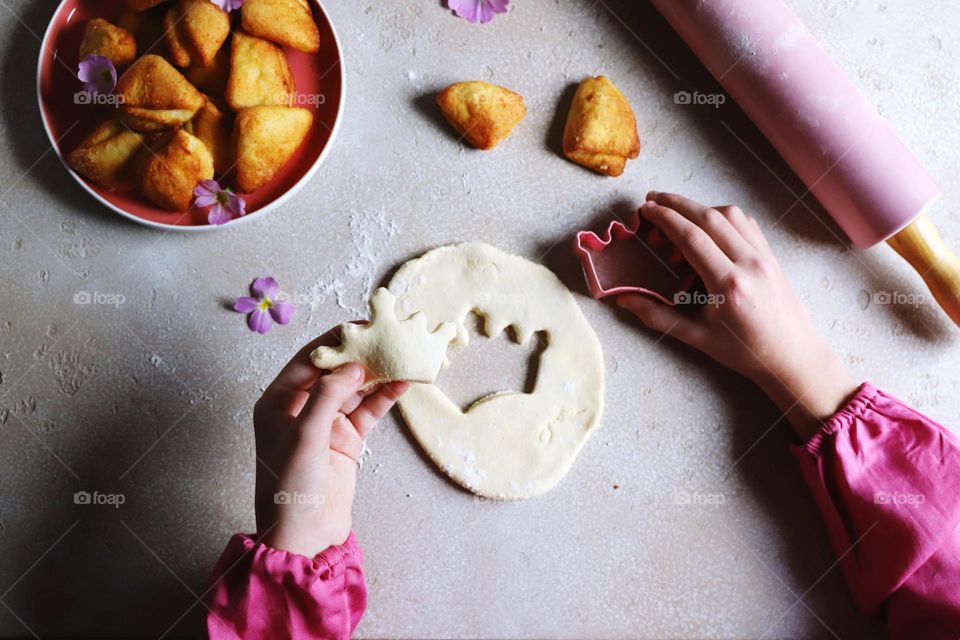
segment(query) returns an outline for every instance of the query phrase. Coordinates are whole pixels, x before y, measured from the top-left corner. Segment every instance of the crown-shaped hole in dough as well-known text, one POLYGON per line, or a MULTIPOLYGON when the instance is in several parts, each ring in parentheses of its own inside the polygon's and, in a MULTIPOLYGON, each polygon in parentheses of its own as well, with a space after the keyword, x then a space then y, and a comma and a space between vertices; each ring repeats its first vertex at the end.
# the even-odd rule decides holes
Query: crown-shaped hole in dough
POLYGON ((509 392, 532 393, 537 378, 541 357, 548 345, 548 334, 543 331, 534 333, 525 344, 518 344, 515 331, 510 326, 499 336, 487 337, 483 330, 483 317, 475 311, 465 322, 470 339, 467 345, 451 345, 446 352, 451 365, 442 369, 435 384, 444 392, 451 401, 465 411, 477 401, 494 393, 509 392))

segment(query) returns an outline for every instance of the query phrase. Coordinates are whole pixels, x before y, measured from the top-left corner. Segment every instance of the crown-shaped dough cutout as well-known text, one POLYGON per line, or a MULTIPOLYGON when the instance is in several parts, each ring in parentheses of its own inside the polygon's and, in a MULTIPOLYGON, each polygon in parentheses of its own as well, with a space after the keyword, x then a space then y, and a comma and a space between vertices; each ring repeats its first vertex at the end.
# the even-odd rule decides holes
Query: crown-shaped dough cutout
POLYGON ((385 288, 378 288, 370 299, 371 319, 368 324, 344 324, 341 328, 342 344, 338 347, 319 347, 311 355, 312 364, 322 369, 334 369, 350 362, 359 363, 366 370, 364 389, 381 382, 402 380, 423 383, 434 382, 444 362, 447 346, 457 335, 456 323, 445 322, 432 331, 428 330, 426 317, 419 312, 406 319, 398 319, 396 309, 396 297, 385 288))

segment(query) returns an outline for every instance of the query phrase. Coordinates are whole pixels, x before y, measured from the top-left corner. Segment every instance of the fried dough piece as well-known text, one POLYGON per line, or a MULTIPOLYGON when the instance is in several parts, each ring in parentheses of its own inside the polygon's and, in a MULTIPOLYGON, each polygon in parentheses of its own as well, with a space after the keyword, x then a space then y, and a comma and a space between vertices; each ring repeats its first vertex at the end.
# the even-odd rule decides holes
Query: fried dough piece
POLYGON ((232 117, 226 113, 208 96, 206 102, 198 111, 194 118, 185 128, 190 133, 202 141, 213 155, 215 172, 220 175, 225 173, 232 168, 233 160, 232 124, 232 117))
POLYGON ((118 71, 122 71, 136 59, 137 49, 137 43, 132 33, 103 19, 97 18, 91 20, 86 24, 80 48, 79 54, 81 61, 90 55, 98 55, 103 56, 110 60, 118 71))
POLYGON ((221 96, 225 93, 230 71, 230 52, 229 47, 223 46, 217 53, 210 65, 200 65, 196 60, 187 70, 185 75, 188 81, 204 93, 221 96))
POLYGON ((119 111, 122 120, 137 131, 154 131, 188 122, 204 102, 203 96, 167 61, 157 55, 146 55, 133 64, 117 83, 116 91, 122 101, 119 111))
POLYGON ((165 13, 163 19, 164 38, 171 60, 179 67, 184 68, 191 65, 194 55, 194 51, 186 36, 184 22, 177 10, 171 7, 165 13))
POLYGON ((305 139, 313 123, 313 113, 303 108, 268 106, 258 106, 241 110, 237 115, 234 131, 234 138, 236 158, 237 184, 241 192, 249 193, 268 183, 289 160, 305 139))
POLYGON ((617 177, 623 174, 627 159, 635 159, 639 156, 640 144, 635 116, 625 97, 605 76, 585 79, 577 89, 567 120, 563 138, 563 153, 575 163, 612 177, 617 177))
POLYGON ((165 0, 127 0, 127 5, 132 9, 139 12, 143 12, 148 10, 164 1, 165 0))
POLYGON ((179 10, 182 18, 178 26, 182 25, 181 32, 198 60, 199 65, 208 66, 213 63, 215 57, 229 35, 230 31, 230 21, 228 15, 209 0, 179 0, 179 10))
POLYGON ((236 31, 232 37, 230 74, 226 91, 226 99, 230 107, 235 111, 254 106, 290 106, 295 88, 293 77, 281 48, 265 40, 236 31))
POLYGON ((319 31, 307 0, 245 0, 241 9, 241 23, 244 30, 253 35, 308 53, 315 53, 319 50, 320 40, 319 31))
POLYGON ((437 97, 437 103, 446 118, 462 136, 466 137, 472 145, 481 150, 490 150, 507 137, 518 123, 526 116, 527 112, 522 96, 499 86, 480 81, 455 83, 442 91, 437 97))
POLYGON ((113 189, 119 189, 131 186, 129 171, 130 162, 142 148, 143 136, 130 130, 119 121, 111 119, 103 122, 74 150, 67 155, 67 163, 74 171, 101 186, 113 189))
POLYGON ((201 180, 212 179, 214 175, 213 159, 204 142, 181 129, 165 137, 156 148, 146 149, 138 156, 134 164, 137 187, 142 194, 158 206, 173 211, 187 211, 192 204, 194 197, 193 193, 196 186, 201 180))

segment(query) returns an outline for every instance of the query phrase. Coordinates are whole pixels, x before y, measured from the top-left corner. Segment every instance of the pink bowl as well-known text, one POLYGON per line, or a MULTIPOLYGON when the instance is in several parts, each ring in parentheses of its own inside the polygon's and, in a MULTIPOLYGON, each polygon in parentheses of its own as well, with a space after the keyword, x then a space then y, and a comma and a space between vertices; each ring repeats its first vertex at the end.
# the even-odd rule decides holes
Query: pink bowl
MULTIPOLYGON (((316 173, 328 153, 341 123, 344 101, 344 73, 339 40, 327 14, 318 0, 311 0, 322 41, 318 54, 307 54, 287 48, 286 53, 299 96, 320 96, 316 99, 298 101, 298 106, 314 111, 314 125, 305 142, 273 180, 253 193, 245 195, 247 215, 230 222, 226 227, 261 216, 287 201, 316 173)), ((65 154, 76 147, 106 116, 103 107, 75 104, 74 95, 83 88, 76 76, 79 60, 79 49, 84 26, 89 19, 100 17, 113 21, 118 19, 124 8, 124 0, 63 0, 51 20, 43 40, 37 74, 37 92, 42 121, 55 151, 64 163, 65 154)), ((81 186, 104 205, 128 219, 155 228, 182 231, 199 231, 220 228, 207 222, 207 211, 194 208, 185 213, 171 212, 158 208, 134 191, 113 191, 94 184, 66 167, 81 186)))

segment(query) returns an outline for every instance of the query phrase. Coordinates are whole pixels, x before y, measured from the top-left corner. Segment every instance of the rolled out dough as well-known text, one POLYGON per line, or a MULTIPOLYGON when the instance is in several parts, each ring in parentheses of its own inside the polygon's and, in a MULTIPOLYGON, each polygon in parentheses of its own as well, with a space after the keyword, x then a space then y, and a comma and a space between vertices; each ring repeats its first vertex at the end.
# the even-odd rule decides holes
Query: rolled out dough
MULTIPOLYGON (((598 426, 603 404, 603 361, 600 343, 569 291, 548 268, 481 243, 468 243, 437 248, 403 265, 389 283, 401 315, 423 312, 430 326, 452 321, 458 327, 454 345, 468 343, 466 321, 472 311, 484 319, 484 333, 492 338, 511 326, 521 345, 540 331, 548 337, 531 393, 501 392, 479 399, 464 412, 434 384, 415 384, 400 401, 400 410, 412 433, 431 459, 460 485, 479 495, 504 501, 536 497, 555 487, 568 471, 591 432, 598 426)), ((452 366, 456 367, 456 349, 447 352, 452 366)))

